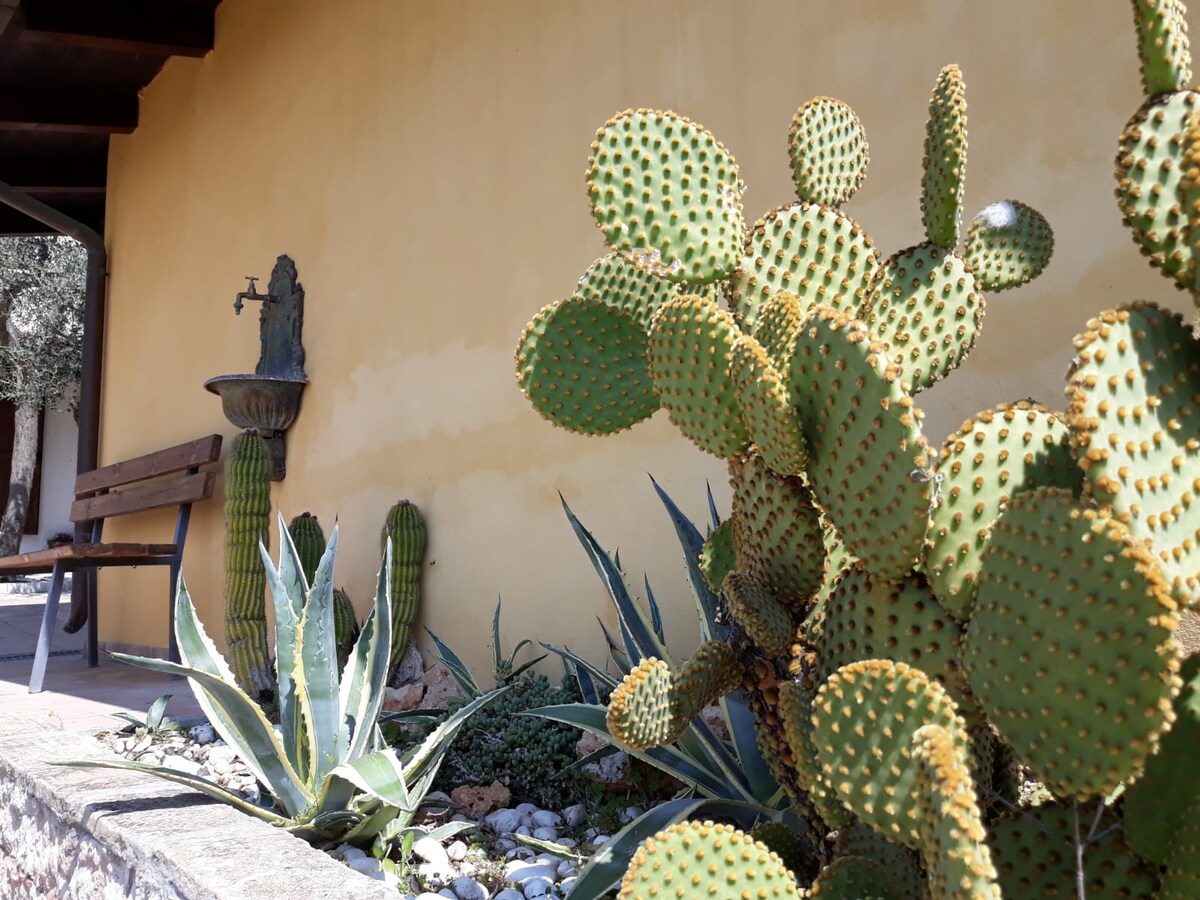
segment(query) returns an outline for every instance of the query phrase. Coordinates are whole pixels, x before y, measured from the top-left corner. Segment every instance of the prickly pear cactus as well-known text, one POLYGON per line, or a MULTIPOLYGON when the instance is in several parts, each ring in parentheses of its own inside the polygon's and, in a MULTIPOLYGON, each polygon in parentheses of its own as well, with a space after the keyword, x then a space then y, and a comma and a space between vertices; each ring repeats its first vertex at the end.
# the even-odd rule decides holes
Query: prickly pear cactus
POLYGON ((420 510, 408 500, 401 500, 389 510, 381 536, 381 548, 385 554, 389 541, 392 549, 392 561, 390 576, 393 628, 392 655, 389 667, 389 682, 407 651, 412 628, 420 604, 420 580, 427 539, 426 525, 420 510))
POLYGON ((266 444, 259 435, 248 431, 236 436, 225 473, 225 542, 224 626, 231 667, 240 687, 252 697, 261 697, 271 693, 273 680, 268 652, 265 591, 266 577, 258 545, 269 546, 270 504, 270 465, 266 444))
MULTIPOLYGON (((799 107, 787 138, 795 195, 748 226, 742 223, 739 176, 728 150, 702 127, 671 113, 623 113, 600 129, 588 170, 589 197, 612 252, 586 273, 577 295, 535 318, 517 348, 520 383, 537 411, 560 427, 598 435, 631 426, 661 406, 686 438, 729 464, 734 514, 706 543, 699 561, 710 586, 721 591, 728 640, 707 643, 678 670, 662 660, 643 661, 612 693, 607 727, 617 741, 640 752, 675 741, 706 702, 741 687, 756 720, 758 742, 808 834, 825 838, 796 869, 819 875, 801 885, 767 884, 749 838, 723 831, 720 884, 691 862, 703 825, 681 826, 643 845, 625 878, 622 896, 783 896, 794 887, 811 897, 1008 898, 1073 894, 1082 882, 1089 897, 1152 897, 1161 873, 1164 897, 1195 896, 1200 842, 1191 820, 1200 800, 1188 749, 1195 741, 1195 666, 1181 673, 1179 629, 1200 599, 1200 349, 1180 317, 1141 301, 1102 313, 1081 329, 1061 411, 1027 399, 973 415, 934 455, 923 431, 920 392, 952 374, 972 350, 986 316, 985 296, 1027 284, 1049 265, 1055 240, 1046 218, 1017 199, 989 203, 961 232, 967 156, 967 93, 959 67, 946 66, 935 81, 926 127, 920 196, 923 229, 910 246, 883 255, 861 225, 839 209, 864 181, 868 152, 863 125, 846 105, 822 96, 799 107)), ((1132 0, 1147 101, 1121 137, 1117 197, 1139 247, 1179 286, 1200 296, 1200 96, 1193 91, 1181 0, 1132 0)))

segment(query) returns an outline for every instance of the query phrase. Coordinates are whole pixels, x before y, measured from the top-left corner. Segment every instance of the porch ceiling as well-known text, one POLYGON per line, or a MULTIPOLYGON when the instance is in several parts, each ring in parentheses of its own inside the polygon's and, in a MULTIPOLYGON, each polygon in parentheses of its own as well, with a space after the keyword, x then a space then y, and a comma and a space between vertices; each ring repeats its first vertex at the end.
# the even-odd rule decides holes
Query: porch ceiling
MULTIPOLYGON (((215 10, 221 0, 0 0, 0 181, 25 191, 103 234, 107 156, 110 135, 130 133, 137 127, 138 93, 148 85, 171 55, 200 57, 213 48, 215 10)), ((0 204, 0 235, 47 234, 47 227, 0 204)))

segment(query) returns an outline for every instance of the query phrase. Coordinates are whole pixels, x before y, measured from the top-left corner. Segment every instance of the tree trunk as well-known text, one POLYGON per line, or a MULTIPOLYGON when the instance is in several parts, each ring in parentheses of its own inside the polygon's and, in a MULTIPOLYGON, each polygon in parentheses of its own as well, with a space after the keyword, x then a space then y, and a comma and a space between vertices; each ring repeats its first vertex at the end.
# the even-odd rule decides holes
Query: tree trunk
POLYGON ((27 402, 16 406, 11 471, 7 504, 0 525, 0 557, 18 554, 27 517, 30 495, 37 459, 39 436, 38 432, 39 408, 37 404, 27 402))

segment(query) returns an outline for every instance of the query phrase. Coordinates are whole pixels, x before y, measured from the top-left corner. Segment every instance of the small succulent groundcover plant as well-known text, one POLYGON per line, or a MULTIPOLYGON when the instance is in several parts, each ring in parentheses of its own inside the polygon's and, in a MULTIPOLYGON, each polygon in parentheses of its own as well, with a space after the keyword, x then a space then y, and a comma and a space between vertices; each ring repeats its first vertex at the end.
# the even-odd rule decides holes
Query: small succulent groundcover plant
POLYGON ((310 585, 306 579, 296 549, 280 516, 280 559, 277 567, 261 548, 274 606, 276 626, 275 653, 279 728, 273 727, 262 707, 250 699, 203 628, 181 577, 174 625, 182 663, 113 653, 116 659, 156 672, 186 677, 209 721, 269 792, 271 805, 257 805, 197 775, 130 760, 67 759, 58 765, 112 768, 151 774, 195 789, 320 846, 348 843, 360 845, 402 837, 436 776, 443 754, 466 719, 503 691, 487 692, 461 708, 418 744, 400 754, 383 744, 377 727, 391 651, 390 545, 378 577, 376 597, 343 670, 339 670, 335 645, 333 569, 339 535, 336 525, 310 585))

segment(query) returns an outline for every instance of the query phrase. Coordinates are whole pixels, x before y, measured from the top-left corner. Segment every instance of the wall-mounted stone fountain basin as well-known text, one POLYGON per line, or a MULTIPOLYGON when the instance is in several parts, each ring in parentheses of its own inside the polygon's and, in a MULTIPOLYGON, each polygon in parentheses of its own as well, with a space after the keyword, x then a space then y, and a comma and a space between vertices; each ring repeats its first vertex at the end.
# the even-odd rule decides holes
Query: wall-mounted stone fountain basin
POLYGON ((307 378, 251 374, 231 374, 210 378, 203 384, 207 390, 221 397, 224 414, 230 423, 241 429, 255 429, 266 435, 284 431, 293 423, 298 412, 301 392, 307 383, 307 378))

